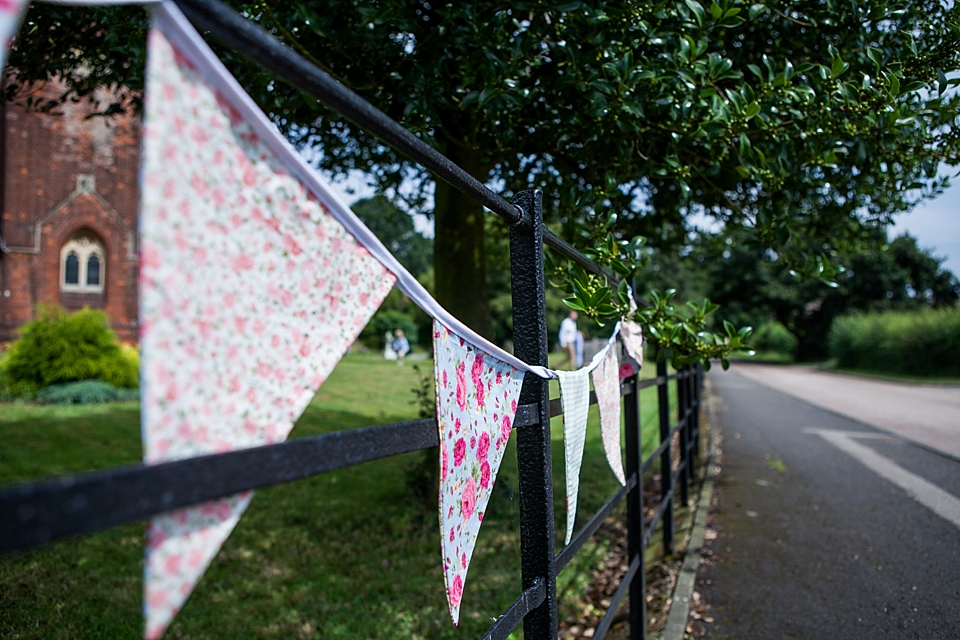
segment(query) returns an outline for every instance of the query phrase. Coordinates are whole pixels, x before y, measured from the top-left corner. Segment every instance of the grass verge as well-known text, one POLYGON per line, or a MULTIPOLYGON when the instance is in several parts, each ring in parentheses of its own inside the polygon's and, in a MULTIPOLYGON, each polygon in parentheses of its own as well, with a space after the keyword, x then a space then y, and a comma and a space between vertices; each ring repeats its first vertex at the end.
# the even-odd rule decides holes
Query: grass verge
MULTIPOLYGON (((460 627, 453 627, 446 612, 435 506, 417 498, 407 482, 409 470, 421 460, 422 453, 407 454, 260 491, 167 634, 167 638, 378 638, 478 638, 520 592, 519 518, 515 442, 510 440, 466 582, 460 627)), ((64 540, 28 552, 0 557, 0 638, 130 638, 141 634, 141 585, 144 523, 132 523, 94 535, 64 540)), ((44 406, 0 403, 0 484, 5 485, 62 474, 136 463, 141 456, 138 402, 88 406, 44 406)), ((415 418, 416 371, 369 355, 349 355, 341 362, 296 425, 292 438, 415 418)), ((618 486, 602 455, 597 408, 592 407, 582 471, 577 526, 582 526, 618 486)), ((559 539, 565 523, 562 430, 559 417, 552 426, 556 530, 559 539)), ((561 598, 577 598, 596 555, 589 546, 560 576, 561 598)), ((647 389, 641 395, 645 452, 656 446, 656 389, 647 389)), ((430 361, 422 371, 430 377, 430 361)))

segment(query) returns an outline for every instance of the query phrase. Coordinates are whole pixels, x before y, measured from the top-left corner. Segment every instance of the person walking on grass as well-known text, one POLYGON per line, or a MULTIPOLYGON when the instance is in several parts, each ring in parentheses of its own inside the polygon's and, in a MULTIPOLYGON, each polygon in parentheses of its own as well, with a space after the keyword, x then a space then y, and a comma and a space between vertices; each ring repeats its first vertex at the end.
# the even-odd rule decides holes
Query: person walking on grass
POLYGON ((398 361, 398 366, 402 366, 404 363, 404 357, 410 350, 409 343, 402 329, 396 329, 394 333, 394 338, 391 344, 392 349, 396 353, 398 361))
POLYGON ((576 343, 578 330, 577 325, 578 313, 572 310, 565 319, 561 322, 558 337, 560 346, 564 351, 564 359, 558 364, 558 368, 568 364, 572 371, 576 365, 576 343))

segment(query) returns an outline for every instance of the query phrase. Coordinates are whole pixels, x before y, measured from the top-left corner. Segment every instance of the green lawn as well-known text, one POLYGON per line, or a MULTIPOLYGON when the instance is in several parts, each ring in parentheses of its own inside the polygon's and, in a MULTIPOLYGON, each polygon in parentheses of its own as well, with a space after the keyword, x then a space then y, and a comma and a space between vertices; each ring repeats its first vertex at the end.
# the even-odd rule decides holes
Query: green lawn
MULTIPOLYGON (((511 439, 478 542, 464 594, 460 628, 453 627, 446 612, 435 507, 417 499, 407 479, 423 453, 408 454, 256 492, 253 503, 168 632, 168 638, 378 638, 478 638, 520 592, 516 453, 511 439)), ((143 523, 133 523, 95 535, 61 541, 36 550, 0 558, 0 638, 131 638, 141 633, 141 588, 143 523)), ((50 407, 0 403, 0 484, 5 485, 59 474, 136 463, 141 455, 138 403, 82 407, 50 407)), ((344 358, 295 427, 292 438, 415 418, 417 375, 409 362, 402 368, 373 356, 350 355, 344 358)), ((582 525, 618 486, 603 457, 596 410, 593 406, 582 471, 578 525, 582 525)), ((561 598, 578 596, 602 550, 602 544, 589 546, 560 577, 561 598)), ((564 499, 562 429, 559 418, 552 424, 557 536, 563 535, 564 499)), ((648 389, 641 397, 646 452, 656 445, 656 389, 648 389)), ((420 363, 422 374, 433 377, 430 361, 420 363)))

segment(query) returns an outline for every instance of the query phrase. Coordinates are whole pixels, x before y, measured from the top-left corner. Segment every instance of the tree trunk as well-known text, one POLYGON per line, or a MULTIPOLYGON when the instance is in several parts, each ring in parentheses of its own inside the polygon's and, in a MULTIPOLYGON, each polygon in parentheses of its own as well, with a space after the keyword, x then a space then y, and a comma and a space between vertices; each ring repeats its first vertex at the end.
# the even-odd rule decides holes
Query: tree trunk
MULTIPOLYGON (((435 221, 434 257, 436 299, 451 313, 482 336, 492 339, 492 327, 487 289, 484 222, 485 214, 481 205, 445 182, 438 180, 436 184, 434 217, 435 221)), ((482 163, 475 152, 450 144, 445 151, 450 159, 481 182, 485 182, 489 168, 482 163)))

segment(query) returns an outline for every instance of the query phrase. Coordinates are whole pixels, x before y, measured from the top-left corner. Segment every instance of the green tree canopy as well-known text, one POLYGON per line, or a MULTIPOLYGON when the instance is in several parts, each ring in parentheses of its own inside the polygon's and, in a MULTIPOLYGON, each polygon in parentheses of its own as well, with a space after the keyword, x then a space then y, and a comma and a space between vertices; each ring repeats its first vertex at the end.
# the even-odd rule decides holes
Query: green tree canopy
MULTIPOLYGON (((957 152, 957 100, 947 76, 960 66, 955 10, 936 0, 701 2, 693 0, 438 3, 421 0, 274 0, 231 4, 436 147, 479 179, 501 186, 505 196, 532 186, 544 189, 549 219, 563 223, 569 238, 578 243, 596 236, 578 228, 618 214, 613 239, 640 233, 663 250, 683 246, 694 219, 702 213, 724 227, 747 229, 759 252, 769 248, 812 274, 830 275, 821 256, 864 240, 870 231, 942 186, 935 173, 940 162, 954 163, 957 152)), ((142 85, 144 16, 136 8, 70 9, 42 5, 32 8, 10 63, 16 68, 8 93, 29 80, 66 72, 72 92, 63 99, 86 95, 97 82, 122 83, 135 93, 142 85)), ((401 180, 412 175, 430 191, 432 178, 384 145, 243 58, 221 49, 221 55, 253 96, 296 144, 323 148, 317 164, 336 174, 359 168, 375 177, 383 193, 399 198, 401 180)), ((437 299, 482 333, 490 333, 482 209, 442 182, 435 185, 435 271, 437 299)), ((407 199, 415 208, 424 202, 415 195, 407 199)))
POLYGON ((854 311, 916 310, 926 308, 955 306, 960 298, 960 286, 954 274, 942 266, 943 260, 918 247, 915 237, 904 234, 887 243, 884 233, 877 231, 853 253, 835 255, 835 260, 846 265, 846 269, 835 276, 836 286, 831 288, 816 280, 801 281, 790 272, 790 268, 771 253, 760 255, 733 235, 729 240, 698 247, 695 252, 711 275, 706 295, 723 307, 728 318, 735 322, 758 326, 773 318, 782 323, 800 339, 798 356, 806 361, 827 357, 827 335, 835 317, 854 311))
POLYGON ((432 242, 416 231, 412 216, 383 196, 376 196, 355 202, 351 208, 364 223, 414 276, 420 278, 432 265, 432 242))

